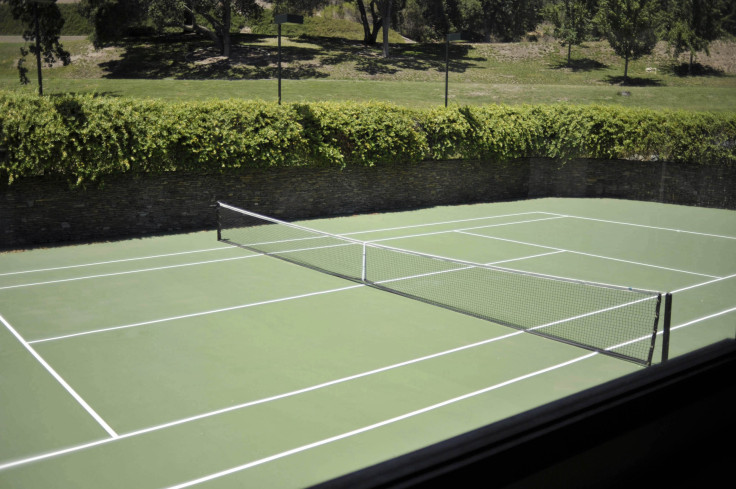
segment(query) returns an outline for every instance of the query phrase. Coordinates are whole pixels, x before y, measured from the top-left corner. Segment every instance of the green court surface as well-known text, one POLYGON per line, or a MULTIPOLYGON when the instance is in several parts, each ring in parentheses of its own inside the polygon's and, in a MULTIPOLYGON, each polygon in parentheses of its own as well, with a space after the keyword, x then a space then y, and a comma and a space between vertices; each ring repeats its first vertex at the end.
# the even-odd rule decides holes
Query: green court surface
MULTIPOLYGON (((316 271, 217 241, 215 231, 2 253, 0 267, 0 488, 306 487, 478 428, 647 367, 604 354, 545 338, 316 271)), ((541 199, 516 202, 457 206, 306 221, 301 225, 363 241, 528 272, 673 293, 670 358, 736 335, 736 212, 629 201, 581 199, 541 199)), ((534 302, 534 292, 510 290, 508 295, 534 302)), ((660 362, 661 336, 656 338, 654 362, 660 362)))

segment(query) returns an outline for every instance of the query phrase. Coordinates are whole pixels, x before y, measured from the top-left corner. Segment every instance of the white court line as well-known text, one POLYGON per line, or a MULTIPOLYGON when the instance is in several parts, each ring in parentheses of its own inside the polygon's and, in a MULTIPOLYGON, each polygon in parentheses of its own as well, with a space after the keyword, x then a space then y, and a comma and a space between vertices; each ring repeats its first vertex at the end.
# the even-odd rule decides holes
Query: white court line
POLYGON ((732 274, 732 275, 716 278, 713 280, 708 281, 678 289, 671 292, 672 294, 679 293, 696 288, 708 285, 729 279, 736 278, 736 274, 732 274))
POLYGON ((537 211, 532 211, 530 212, 526 212, 482 217, 444 221, 394 227, 351 232, 338 234, 341 236, 350 236, 360 234, 374 233, 407 229, 434 226, 439 225, 460 223, 491 219, 510 217, 533 214, 548 214, 548 213, 537 211))
POLYGON ((442 234, 449 234, 460 231, 466 230, 483 229, 493 227, 497 227, 514 225, 534 222, 552 220, 561 219, 564 217, 548 217, 522 221, 516 221, 508 223, 493 224, 489 225, 477 226, 469 228, 465 228, 458 230, 446 230, 399 236, 395 237, 383 238, 367 241, 367 243, 377 243, 385 241, 389 241, 410 238, 430 236, 442 234))
MULTIPOLYGON (((263 399, 243 403, 185 418, 119 435, 115 438, 106 438, 26 458, 0 464, 0 471, 27 464, 88 449, 115 441, 134 437, 214 416, 241 409, 254 405, 285 398, 308 392, 390 370, 422 361, 469 349, 518 335, 524 334, 524 331, 517 331, 498 337, 492 338, 468 345, 463 346, 380 368, 293 391, 263 399)), ((678 326, 673 326, 672 329, 682 328, 734 310, 729 310, 703 317, 678 326)), ((588 358, 597 355, 596 351, 579 358, 580 359, 588 358)), ((558 367, 565 364, 560 364, 552 368, 558 367)))
POLYGON ((0 277, 5 276, 43 272, 54 271, 77 268, 104 265, 152 259, 198 253, 227 250, 232 249, 229 245, 228 246, 220 247, 172 253, 163 254, 129 258, 81 264, 48 268, 2 273, 0 273, 0 277))
POLYGON ((550 249, 597 258, 608 260, 621 262, 635 265, 661 269, 665 270, 717 279, 722 278, 717 276, 684 270, 650 264, 600 255, 560 248, 521 241, 467 232, 466 230, 456 230, 457 233, 470 235, 483 238, 491 239, 520 244, 550 249))
POLYGON ((57 373, 13 327, 6 321, 4 317, 0 315, 0 321, 16 338, 23 346, 61 385, 92 417, 110 436, 112 440, 118 438, 118 434, 106 423, 99 414, 95 412, 83 398, 57 373))
POLYGON ((364 286, 362 283, 350 286, 322 291, 293 296, 234 306, 165 318, 136 323, 125 325, 103 328, 64 335, 34 340, 27 342, 31 344, 41 343, 60 340, 100 333, 138 327, 172 321, 231 311, 292 300, 320 295, 347 290, 364 286))
MULTIPOLYGON (((367 286, 364 284, 356 284, 356 285, 316 292, 309 293, 288 297, 268 300, 255 303, 249 303, 223 308, 211 310, 141 322, 92 330, 29 341, 29 344, 33 344, 68 339, 88 335, 155 324, 171 321, 213 314, 280 302, 347 290, 367 286)), ((557 253, 558 251, 553 252, 510 259, 485 264, 487 265, 494 265, 524 260, 557 253)), ((413 277, 405 277, 399 280, 409 278, 413 277)))
POLYGON ((182 489, 220 478, 244 470, 338 441, 389 425, 475 397, 512 384, 568 366, 596 355, 596 353, 591 353, 563 363, 521 376, 438 403, 357 429, 289 450, 214 473, 192 480, 168 487, 168 489, 182 489))
MULTIPOLYGON (((188 254, 232 249, 231 246, 220 247, 156 255, 152 255, 122 259, 65 266, 42 269, 38 269, 4 273, 0 273, 1 276, 51 271, 118 263, 151 259, 188 254)), ((436 222, 398 227, 377 229, 340 234, 337 236, 348 236, 354 234, 359 234, 388 231, 456 223, 516 216, 518 215, 539 214, 544 214, 544 212, 532 211, 534 212, 528 212, 464 219, 436 222)))
POLYGON ((146 434, 219 415, 257 405, 292 397, 336 385, 433 359, 507 339, 525 333, 522 331, 516 331, 502 336, 491 338, 481 341, 390 365, 310 386, 300 389, 215 410, 134 431, 119 435, 115 439, 109 438, 97 440, 79 445, 10 462, 0 465, 0 471, 21 465, 35 462, 50 458, 75 452, 116 441, 146 434))
MULTIPOLYGON (((220 471, 206 475, 202 477, 170 486, 166 489, 182 489, 213 480, 261 465, 302 452, 338 441, 389 425, 416 416, 453 404, 532 377, 579 362, 597 355, 597 351, 548 368, 534 372, 482 389, 417 410, 357 429, 289 450, 220 471)), ((676 326, 674 329, 685 327, 729 312, 736 311, 736 307, 727 310, 676 326)))
POLYGON ((126 275, 154 271, 156 271, 215 263, 258 257, 263 255, 254 254, 250 255, 221 259, 198 262, 165 266, 111 273, 61 279, 49 281, 32 283, 19 284, 8 286, 0 287, 0 290, 4 290, 28 287, 54 284, 70 282, 82 280, 101 278, 126 275))
MULTIPOLYGON (((736 307, 731 307, 733 308, 728 309, 699 318, 690 321, 670 328, 672 330, 674 330, 689 326, 700 322, 736 311, 736 307)), ((661 331, 660 334, 664 334, 661 331)))
POLYGON ((702 236, 736 240, 736 236, 730 236, 684 230, 674 228, 670 228, 647 225, 625 222, 578 216, 574 215, 545 212, 540 212, 543 213, 564 217, 601 222, 629 226, 646 228, 650 229, 667 231, 679 233, 690 234, 702 236))

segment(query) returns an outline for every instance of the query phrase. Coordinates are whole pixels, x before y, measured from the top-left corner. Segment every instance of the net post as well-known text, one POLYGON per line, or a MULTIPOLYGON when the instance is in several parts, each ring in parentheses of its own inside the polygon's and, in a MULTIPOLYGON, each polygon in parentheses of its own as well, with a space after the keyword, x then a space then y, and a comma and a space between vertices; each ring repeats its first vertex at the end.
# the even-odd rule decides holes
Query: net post
POLYGON ((216 219, 217 223, 217 240, 220 241, 222 240, 222 235, 221 214, 221 203, 217 200, 216 207, 216 211, 217 215, 216 219))
POLYGON ((366 244, 365 241, 362 245, 362 262, 361 279, 363 283, 365 283, 367 279, 366 255, 366 244))
POLYGON ((670 336, 671 324, 672 294, 668 292, 665 296, 665 304, 663 326, 663 335, 662 352, 661 363, 668 361, 669 351, 670 336))

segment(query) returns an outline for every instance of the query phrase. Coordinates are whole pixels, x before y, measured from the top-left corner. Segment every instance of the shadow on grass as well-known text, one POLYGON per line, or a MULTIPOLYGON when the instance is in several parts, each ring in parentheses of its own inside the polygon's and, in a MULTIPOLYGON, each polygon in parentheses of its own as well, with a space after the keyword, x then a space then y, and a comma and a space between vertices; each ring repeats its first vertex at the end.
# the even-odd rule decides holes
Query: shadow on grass
POLYGON ((663 69, 664 70, 676 76, 683 77, 693 76, 694 77, 721 77, 726 76, 725 72, 710 66, 703 65, 695 61, 691 66, 687 63, 674 64, 663 69))
MULTIPOLYGON (((186 80, 237 79, 261 79, 278 77, 278 47, 265 44, 265 36, 235 34, 231 35, 231 54, 229 58, 222 56, 219 50, 212 41, 190 34, 181 34, 127 40, 124 44, 124 53, 120 59, 104 62, 99 65, 107 72, 105 78, 122 79, 164 79, 169 78, 186 80)), ((318 78, 328 76, 310 65, 301 65, 294 62, 306 62, 312 60, 319 54, 320 50, 313 47, 282 47, 282 78, 290 79, 307 78, 318 78)))
POLYGON ((551 65, 552 69, 569 69, 575 72, 588 72, 596 70, 601 70, 609 67, 605 64, 593 59, 587 58, 582 58, 580 59, 571 59, 569 64, 566 60, 557 62, 551 65))
POLYGON ((616 85, 636 87, 656 87, 663 86, 662 81, 658 79, 637 77, 609 76, 604 77, 604 81, 612 85, 616 85))
MULTIPOLYGON (((402 70, 422 72, 431 70, 444 72, 446 67, 446 49, 445 44, 417 44, 391 45, 388 59, 382 56, 382 45, 367 47, 358 41, 347 41, 353 44, 348 48, 338 49, 330 49, 331 54, 321 59, 323 65, 336 65, 348 62, 353 62, 357 71, 370 75, 385 74, 394 74, 402 70)), ((475 62, 485 61, 485 58, 469 58, 470 47, 462 44, 451 44, 449 51, 449 70, 456 73, 462 73, 474 66, 475 62)))
POLYGON ((118 91, 101 91, 97 92, 75 91, 67 91, 60 93, 52 93, 48 96, 53 99, 62 97, 73 96, 77 95, 90 96, 93 98, 102 98, 121 97, 124 95, 118 91))
MULTIPOLYGON (((227 79, 261 79, 278 77, 278 47, 265 41, 273 37, 248 34, 233 34, 231 38, 231 57, 223 57, 212 41, 192 34, 175 34, 127 39, 123 44, 124 51, 120 59, 104 62, 99 65, 106 71, 105 77, 117 79, 171 79, 194 80, 227 79)), ((330 75, 319 67, 352 63, 357 71, 370 75, 394 74, 402 70, 415 71, 445 71, 445 44, 434 44, 390 45, 390 58, 383 58, 381 44, 367 47, 360 41, 326 37, 302 35, 291 39, 288 46, 281 46, 282 78, 289 79, 314 78, 324 78, 330 75)), ((454 72, 464 72, 483 58, 469 58, 470 46, 452 44, 449 52, 450 70, 454 72)))

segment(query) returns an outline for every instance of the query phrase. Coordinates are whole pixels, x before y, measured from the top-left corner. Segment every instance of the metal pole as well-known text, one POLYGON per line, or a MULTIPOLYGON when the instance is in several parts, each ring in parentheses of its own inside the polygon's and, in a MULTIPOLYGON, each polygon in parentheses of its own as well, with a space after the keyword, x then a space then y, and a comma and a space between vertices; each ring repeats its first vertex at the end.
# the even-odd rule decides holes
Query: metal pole
POLYGON ((665 296, 665 307, 663 329, 663 334, 662 355, 661 360, 663 363, 668 361, 669 355, 670 336, 671 326, 672 304, 672 294, 668 292, 665 296))
POLYGON ((445 89, 445 107, 449 106, 448 105, 448 95, 449 73, 449 46, 450 42, 449 39, 449 35, 446 40, 446 66, 445 89))
POLYGON ((278 104, 281 105, 281 24, 278 24, 278 104))
POLYGON ((38 7, 38 3, 34 3, 35 19, 35 26, 36 48, 37 74, 38 78, 39 90, 39 96, 43 95, 42 73, 41 68, 41 57, 40 53, 41 49, 40 44, 40 25, 38 7))

